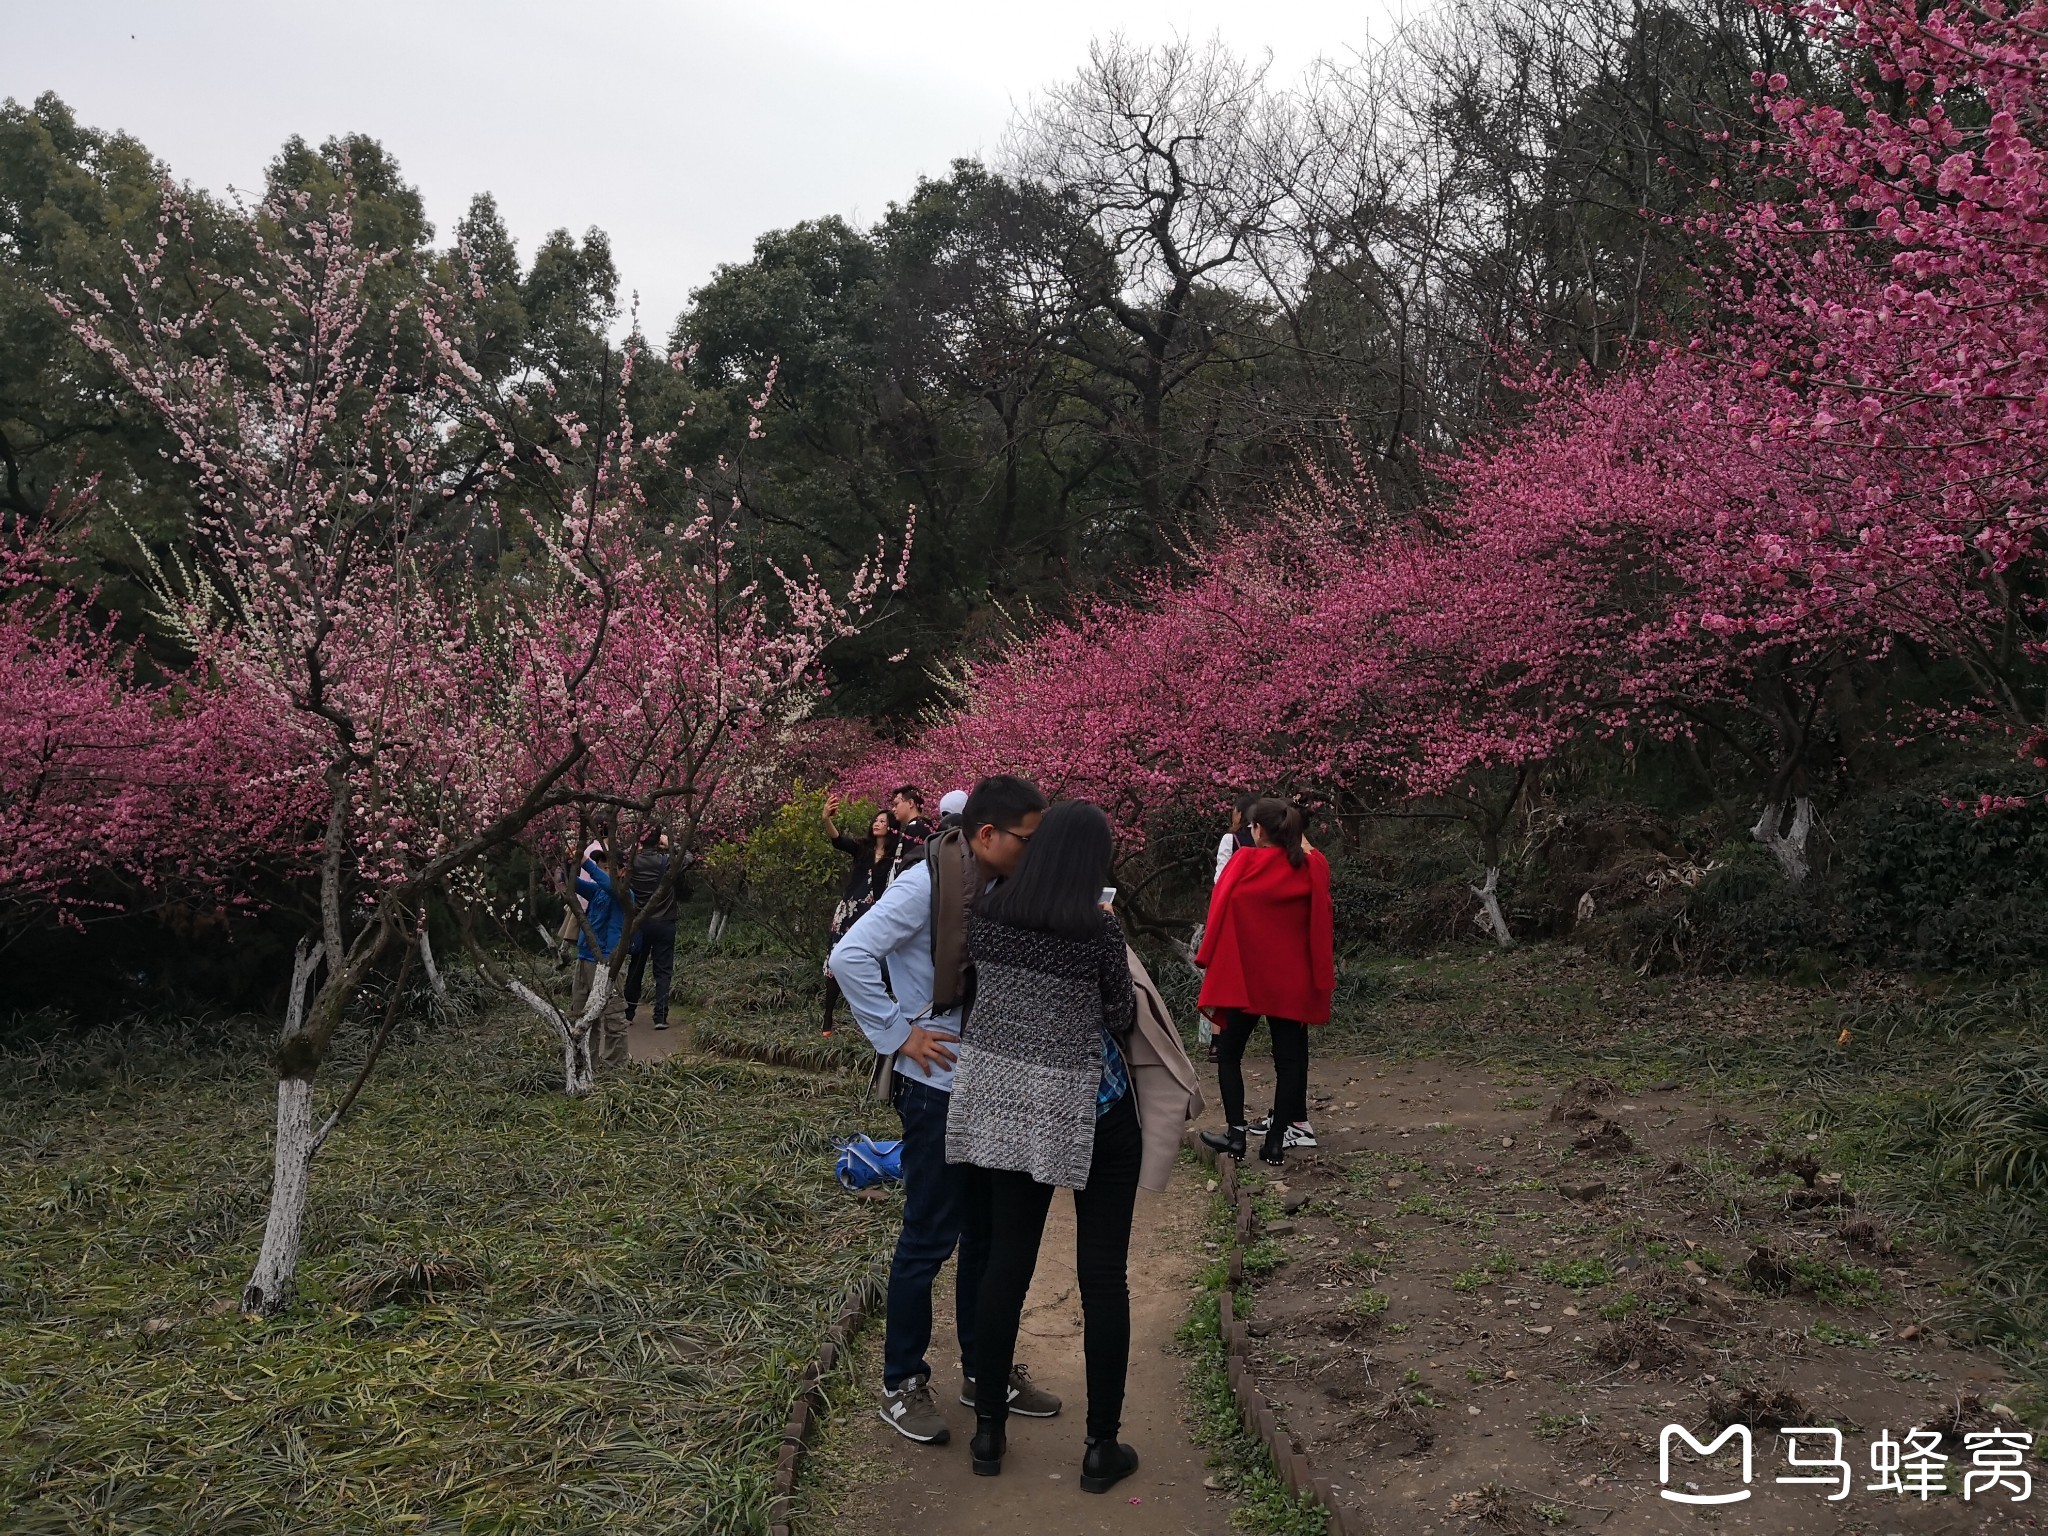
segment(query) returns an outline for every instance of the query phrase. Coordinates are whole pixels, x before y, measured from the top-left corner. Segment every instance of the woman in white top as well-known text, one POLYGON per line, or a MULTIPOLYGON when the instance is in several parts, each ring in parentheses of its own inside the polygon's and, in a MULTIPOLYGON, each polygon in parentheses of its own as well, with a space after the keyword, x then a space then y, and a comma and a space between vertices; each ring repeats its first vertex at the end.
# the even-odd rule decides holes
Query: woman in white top
POLYGON ((1231 857, 1238 848, 1251 845, 1250 833, 1245 823, 1245 816, 1258 797, 1252 794, 1242 794, 1234 802, 1230 826, 1219 841, 1212 879, 1212 886, 1221 876, 1231 857))

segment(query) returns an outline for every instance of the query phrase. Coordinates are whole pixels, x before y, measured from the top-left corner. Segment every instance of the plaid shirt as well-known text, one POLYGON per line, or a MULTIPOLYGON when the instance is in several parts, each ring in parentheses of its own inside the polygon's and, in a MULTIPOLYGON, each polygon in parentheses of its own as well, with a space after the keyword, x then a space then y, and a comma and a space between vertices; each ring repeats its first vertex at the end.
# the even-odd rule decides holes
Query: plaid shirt
POLYGON ((1129 1091, 1129 1077, 1123 1054, 1108 1030, 1103 1030, 1104 1053, 1102 1074, 1098 1091, 1096 1114, 1098 1119, 1129 1091))

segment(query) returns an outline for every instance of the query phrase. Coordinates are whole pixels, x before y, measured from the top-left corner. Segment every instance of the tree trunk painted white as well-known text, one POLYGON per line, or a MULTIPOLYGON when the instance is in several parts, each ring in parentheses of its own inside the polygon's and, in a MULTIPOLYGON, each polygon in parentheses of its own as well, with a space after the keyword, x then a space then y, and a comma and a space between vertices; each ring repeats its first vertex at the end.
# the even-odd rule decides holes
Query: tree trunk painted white
POLYGON ((1801 883, 1809 873, 1807 847, 1813 823, 1813 809, 1810 797, 1800 796, 1793 800, 1790 828, 1786 830, 1784 802, 1774 802, 1767 805, 1751 830, 1753 838, 1771 851, 1789 882, 1801 883))
POLYGON ((728 916, 723 910, 714 908, 710 918, 707 934, 707 942, 715 944, 721 941, 727 926, 728 916))
POLYGON ((312 1121, 313 1081, 304 1077, 282 1077, 278 1083, 273 1185, 262 1245, 253 1271, 244 1291, 243 1311, 271 1317, 287 1309, 293 1302, 312 1158, 317 1148, 312 1121))
POLYGON ((419 945, 423 966, 434 994, 445 1002, 449 995, 445 981, 436 964, 427 927, 424 920, 421 924, 419 945))
POLYGON ((555 1030, 563 1052, 565 1094, 572 1097, 585 1096, 594 1088, 594 1058, 591 1045, 594 1024, 602 1011, 609 992, 610 976, 608 967, 599 966, 589 996, 576 1019, 571 1020, 550 1000, 515 977, 501 983, 505 990, 524 1003, 555 1030))
MULTIPOLYGON (((281 1075, 278 1082, 271 1200, 259 1255, 243 1296, 243 1310, 267 1316, 282 1312, 294 1301, 311 1162, 318 1145, 312 1119, 313 1081, 310 1075, 281 1075)), ((324 946, 302 937, 295 954, 291 988, 279 1044, 287 1045, 303 1028, 308 988, 324 954, 324 946)))
POLYGON ((1501 948, 1511 947, 1514 941, 1499 903, 1497 893, 1499 870, 1497 866, 1488 866, 1483 884, 1470 886, 1471 892, 1481 900, 1481 911, 1475 915, 1475 925, 1489 933, 1501 948))

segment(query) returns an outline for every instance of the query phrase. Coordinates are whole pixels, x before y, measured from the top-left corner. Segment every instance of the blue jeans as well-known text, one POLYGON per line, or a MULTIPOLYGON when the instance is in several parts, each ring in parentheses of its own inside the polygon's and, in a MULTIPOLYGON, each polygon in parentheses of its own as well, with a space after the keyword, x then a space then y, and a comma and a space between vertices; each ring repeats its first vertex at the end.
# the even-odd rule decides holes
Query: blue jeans
POLYGON ((990 1244, 985 1174, 971 1166, 945 1162, 945 1134, 951 1094, 899 1076, 892 1100, 902 1122, 903 1222, 890 1270, 886 1303, 883 1383, 892 1392, 910 1377, 932 1374, 926 1355, 933 1331, 932 1283, 957 1244, 956 1325, 964 1373, 974 1375, 975 1303, 980 1293, 990 1244))

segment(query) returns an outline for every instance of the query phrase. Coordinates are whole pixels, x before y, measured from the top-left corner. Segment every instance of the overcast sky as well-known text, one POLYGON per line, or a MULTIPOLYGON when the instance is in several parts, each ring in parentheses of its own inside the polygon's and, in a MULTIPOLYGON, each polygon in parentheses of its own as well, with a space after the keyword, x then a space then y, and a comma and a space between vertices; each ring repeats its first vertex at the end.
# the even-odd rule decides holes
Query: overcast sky
POLYGON ((746 258, 758 232, 833 212, 865 222, 958 156, 994 155, 1013 109, 1084 61, 1090 37, 1118 31, 1143 42, 1217 33, 1245 53, 1272 51, 1276 76, 1290 80, 1317 54, 1341 54, 1384 26, 1398 0, 1343 4, 1322 0, 1038 0, 1004 7, 974 0, 418 0, 71 0, 0 0, 0 95, 25 101, 53 89, 90 125, 134 133, 181 178, 213 191, 260 188, 263 167, 292 132, 314 141, 353 130, 381 139, 422 193, 443 240, 475 191, 492 191, 525 254, 552 228, 600 226, 611 235, 625 293, 638 289, 644 322, 658 336, 717 264, 746 258))

